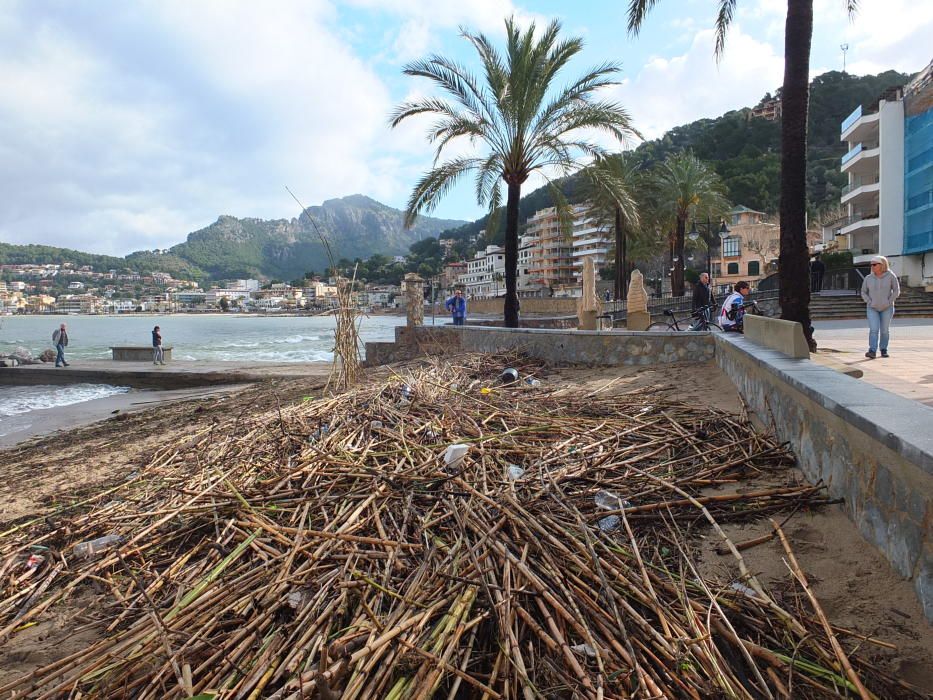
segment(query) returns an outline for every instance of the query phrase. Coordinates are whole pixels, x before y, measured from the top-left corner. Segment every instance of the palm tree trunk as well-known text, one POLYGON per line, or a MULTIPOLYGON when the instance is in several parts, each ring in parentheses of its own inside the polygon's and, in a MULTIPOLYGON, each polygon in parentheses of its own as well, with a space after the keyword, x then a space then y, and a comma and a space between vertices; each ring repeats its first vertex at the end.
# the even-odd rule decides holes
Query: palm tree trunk
POLYGON ((622 213, 620 208, 616 206, 614 214, 615 240, 615 277, 614 292, 616 300, 622 300, 625 291, 626 277, 625 233, 622 222, 622 213))
POLYGON ((809 308, 810 297, 809 258, 806 237, 806 165, 809 71, 809 62, 813 24, 813 0, 789 0, 785 29, 785 70, 782 97, 782 125, 779 277, 782 318, 801 323, 811 350, 815 350, 809 308))
POLYGON ((505 281, 506 291, 504 305, 504 326, 510 328, 519 328, 519 304, 517 294, 518 231, 519 207, 521 184, 508 183, 508 188, 506 213, 505 248, 505 281))
POLYGON ((671 274, 672 296, 681 296, 685 294, 684 285, 684 259, 685 237, 685 224, 686 218, 677 217, 676 228, 672 253, 672 267, 674 268, 671 274))

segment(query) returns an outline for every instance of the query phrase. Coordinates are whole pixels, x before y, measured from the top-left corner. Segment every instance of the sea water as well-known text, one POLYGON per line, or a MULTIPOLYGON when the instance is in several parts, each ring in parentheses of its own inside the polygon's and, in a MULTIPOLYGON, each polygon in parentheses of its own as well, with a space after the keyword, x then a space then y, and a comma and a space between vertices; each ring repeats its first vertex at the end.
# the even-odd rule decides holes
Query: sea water
MULTIPOLYGON (((111 359, 110 346, 150 346, 152 328, 159 324, 164 346, 173 346, 173 360, 198 361, 224 361, 286 363, 331 362, 333 358, 335 320, 333 316, 251 316, 244 314, 180 314, 159 316, 134 314, 109 316, 57 315, 0 317, 0 354, 6 354, 22 347, 35 356, 52 347, 51 335, 62 323, 66 323, 69 337, 66 358, 79 366, 82 359, 111 359)), ((0 437, 3 433, 3 423, 11 423, 10 418, 38 410, 70 405, 125 392, 127 388, 99 384, 17 387, 0 385, 0 437)), ((395 327, 406 323, 403 316, 363 316, 359 327, 361 342, 393 340, 395 327)), ((448 322, 447 317, 438 317, 438 323, 448 322)), ((426 323, 431 323, 431 316, 427 314, 426 323)))

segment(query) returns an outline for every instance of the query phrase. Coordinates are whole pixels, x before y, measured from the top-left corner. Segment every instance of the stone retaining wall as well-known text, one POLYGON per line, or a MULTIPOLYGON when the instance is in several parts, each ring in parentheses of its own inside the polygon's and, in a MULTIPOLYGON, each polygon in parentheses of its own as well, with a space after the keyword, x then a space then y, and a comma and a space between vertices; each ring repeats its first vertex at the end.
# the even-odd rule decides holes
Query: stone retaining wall
POLYGON ((431 327, 423 326, 414 328, 396 327, 396 343, 366 343, 366 364, 371 366, 409 359, 426 354, 443 354, 461 351, 492 352, 516 350, 556 365, 577 364, 596 366, 642 366, 689 361, 701 362, 713 359, 714 347, 710 333, 679 333, 673 332, 641 333, 622 331, 574 331, 550 329, 513 329, 493 327, 455 326, 431 327))
POLYGON ((745 338, 729 334, 715 334, 716 363, 728 375, 755 416, 791 446, 805 474, 812 483, 824 482, 832 496, 844 499, 847 512, 864 537, 880 549, 898 573, 912 581, 928 620, 933 622, 933 429, 933 408, 892 394, 805 359, 794 360, 776 351, 757 346, 745 338))

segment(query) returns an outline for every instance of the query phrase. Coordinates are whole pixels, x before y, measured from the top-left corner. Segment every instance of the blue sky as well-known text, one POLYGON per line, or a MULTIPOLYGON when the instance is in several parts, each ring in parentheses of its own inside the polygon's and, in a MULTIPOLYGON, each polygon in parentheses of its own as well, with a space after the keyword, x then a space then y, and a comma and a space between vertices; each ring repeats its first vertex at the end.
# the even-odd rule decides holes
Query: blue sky
MULTIPOLYGON (((173 245, 222 214, 268 218, 294 217, 295 205, 283 187, 290 186, 308 204, 359 192, 401 209, 418 175, 430 165, 432 152, 418 123, 389 131, 385 121, 394 104, 428 90, 427 84, 400 74, 405 62, 436 51, 472 63, 471 50, 457 30, 461 25, 502 40, 502 18, 512 13, 523 23, 560 18, 567 34, 582 36, 587 44, 579 61, 568 68, 567 79, 604 60, 622 62, 621 85, 610 94, 629 109, 640 132, 653 138, 673 126, 751 104, 782 83, 783 0, 742 0, 720 65, 711 57, 715 3, 708 0, 663 0, 650 16, 639 38, 626 35, 624 2, 553 2, 506 0, 346 0, 279 0, 271 3, 237 0, 0 0, 0 241, 53 244, 112 254, 173 245)), ((842 67, 841 43, 848 43, 848 71, 862 75, 893 68, 912 73, 932 59, 933 3, 904 0, 864 0, 853 23, 846 17, 843 0, 816 0, 812 74, 842 67)), ((482 214, 465 182, 436 210, 436 216, 471 219, 482 214)))

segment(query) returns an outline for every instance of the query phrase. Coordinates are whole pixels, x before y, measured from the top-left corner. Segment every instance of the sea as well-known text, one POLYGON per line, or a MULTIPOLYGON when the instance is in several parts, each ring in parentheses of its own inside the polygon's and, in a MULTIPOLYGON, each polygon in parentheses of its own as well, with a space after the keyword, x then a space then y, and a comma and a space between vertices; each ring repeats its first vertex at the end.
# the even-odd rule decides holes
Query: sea
MULTIPOLYGON (((35 356, 52 347, 51 336, 61 323, 67 323, 69 340, 66 356, 69 362, 90 359, 110 359, 110 347, 124 345, 150 346, 152 328, 159 324, 165 346, 173 346, 173 360, 198 361, 240 361, 254 363, 292 363, 331 362, 333 358, 335 320, 333 316, 256 316, 235 314, 85 316, 81 315, 0 316, 0 354, 7 354, 23 347, 35 356)), ((3 421, 11 417, 97 399, 128 391, 126 387, 97 384, 16 387, 0 385, 0 436, 4 433, 3 421)), ((361 342, 393 340, 395 326, 405 324, 404 317, 383 315, 361 316, 359 328, 361 342)), ((447 317, 437 317, 438 324, 447 322, 447 317)), ((426 323, 432 323, 431 315, 427 314, 426 323)))

